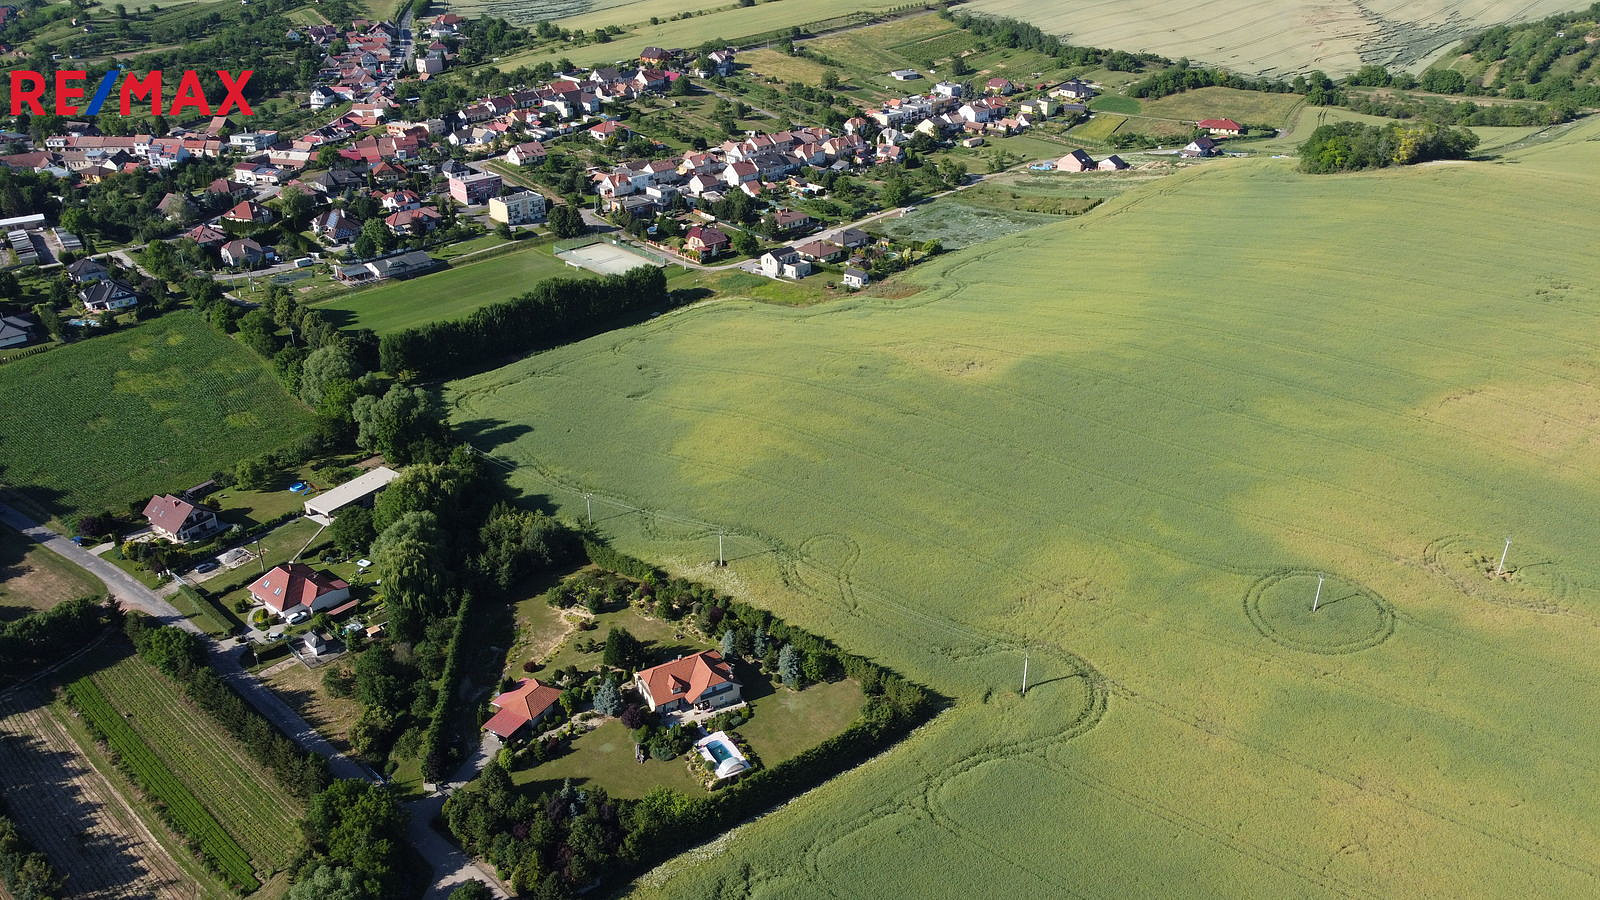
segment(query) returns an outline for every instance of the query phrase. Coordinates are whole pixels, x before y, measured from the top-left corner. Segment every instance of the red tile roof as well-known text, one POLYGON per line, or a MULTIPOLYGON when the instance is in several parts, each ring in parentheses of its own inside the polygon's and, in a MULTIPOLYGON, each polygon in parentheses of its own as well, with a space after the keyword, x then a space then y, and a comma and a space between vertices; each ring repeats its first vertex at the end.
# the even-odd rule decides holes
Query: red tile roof
POLYGON ((716 650, 709 650, 641 671, 636 675, 646 686, 652 699, 657 706, 681 699, 691 704, 697 702, 707 689, 734 680, 732 669, 716 650))
POLYGON ((170 494, 153 497, 147 504, 143 513, 153 527, 170 534, 178 534, 195 508, 194 505, 170 494))
POLYGON ((496 696, 491 703, 498 711, 484 724, 483 728, 507 740, 528 723, 541 716, 558 701, 561 694, 560 689, 544 684, 533 678, 525 678, 520 681, 515 689, 496 696))
POLYGON ((311 607, 317 598, 333 591, 348 589, 348 584, 341 579, 317 571, 302 563, 291 563, 284 566, 278 566, 264 575, 250 586, 249 591, 254 598, 280 613, 298 606, 311 607))
POLYGON ((1230 119, 1223 118, 1221 119, 1206 119, 1198 122, 1198 127, 1210 130, 1242 131, 1242 125, 1230 119))

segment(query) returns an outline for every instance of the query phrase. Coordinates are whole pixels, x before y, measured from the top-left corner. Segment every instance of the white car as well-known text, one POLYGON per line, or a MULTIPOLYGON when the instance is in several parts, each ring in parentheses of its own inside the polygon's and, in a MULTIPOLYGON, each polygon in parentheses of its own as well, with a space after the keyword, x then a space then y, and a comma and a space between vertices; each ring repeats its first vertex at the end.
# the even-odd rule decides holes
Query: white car
POLYGON ((311 614, 308 610, 300 609, 286 616, 284 621, 291 625, 296 624, 309 618, 311 614))

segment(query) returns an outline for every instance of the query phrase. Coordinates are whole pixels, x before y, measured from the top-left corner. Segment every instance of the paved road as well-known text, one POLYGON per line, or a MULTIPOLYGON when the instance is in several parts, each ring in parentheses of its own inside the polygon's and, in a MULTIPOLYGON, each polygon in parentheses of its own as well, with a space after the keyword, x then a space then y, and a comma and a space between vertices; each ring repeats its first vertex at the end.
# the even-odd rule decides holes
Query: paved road
MULTIPOLYGON (((201 636, 207 643, 213 667, 260 712, 303 747, 328 759, 333 774, 340 779, 380 780, 370 769, 343 755, 281 699, 239 664, 237 651, 219 646, 168 602, 126 572, 31 519, 7 504, 0 503, 0 521, 97 576, 122 606, 136 608, 166 623, 201 636)), ((445 793, 406 804, 412 816, 407 831, 416 851, 430 864, 436 879, 427 896, 442 898, 461 883, 474 878, 488 883, 497 897, 507 896, 492 875, 430 826, 441 810, 445 793)), ((446 790, 453 790, 475 777, 493 750, 488 736, 454 774, 446 790)))

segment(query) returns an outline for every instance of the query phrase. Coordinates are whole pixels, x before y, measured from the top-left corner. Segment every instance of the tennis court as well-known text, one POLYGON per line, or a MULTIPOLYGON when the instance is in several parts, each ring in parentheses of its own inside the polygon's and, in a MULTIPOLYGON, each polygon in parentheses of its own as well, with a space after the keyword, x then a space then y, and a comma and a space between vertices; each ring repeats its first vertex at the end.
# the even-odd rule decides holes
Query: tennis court
POLYGON ((622 247, 602 241, 573 249, 556 251, 556 255, 571 265, 583 268, 604 275, 618 275, 642 265, 662 266, 664 263, 622 247))

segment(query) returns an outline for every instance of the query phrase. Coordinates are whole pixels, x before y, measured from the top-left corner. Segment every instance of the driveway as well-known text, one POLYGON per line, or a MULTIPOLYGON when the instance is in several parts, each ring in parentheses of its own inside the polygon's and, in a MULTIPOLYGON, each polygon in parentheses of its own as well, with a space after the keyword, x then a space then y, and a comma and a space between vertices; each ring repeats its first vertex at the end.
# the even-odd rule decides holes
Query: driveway
MULTIPOLYGON (((343 755, 280 698, 240 665, 234 639, 218 644, 185 617, 177 609, 126 572, 31 519, 7 504, 0 503, 0 521, 95 575, 121 605, 148 613, 162 622, 203 637, 217 672, 262 714, 302 747, 325 757, 335 778, 379 781, 378 775, 357 761, 343 755)), ((483 880, 499 898, 507 896, 494 877, 430 825, 439 813, 447 793, 438 794, 406 804, 411 816, 407 831, 416 852, 430 864, 436 881, 426 896, 443 898, 455 887, 470 879, 483 880)), ((443 788, 450 792, 476 776, 492 751, 487 736, 443 788)))

